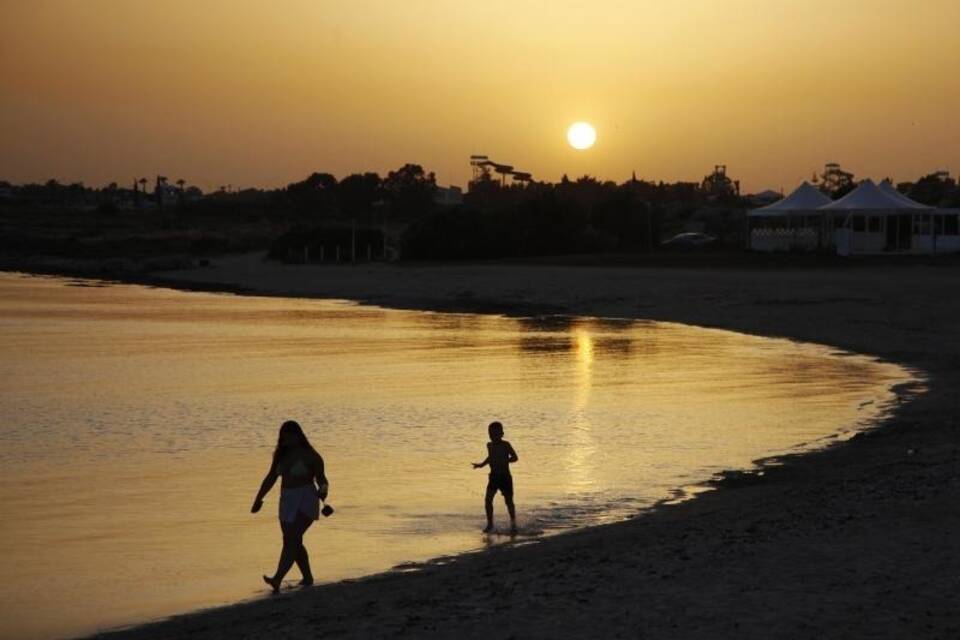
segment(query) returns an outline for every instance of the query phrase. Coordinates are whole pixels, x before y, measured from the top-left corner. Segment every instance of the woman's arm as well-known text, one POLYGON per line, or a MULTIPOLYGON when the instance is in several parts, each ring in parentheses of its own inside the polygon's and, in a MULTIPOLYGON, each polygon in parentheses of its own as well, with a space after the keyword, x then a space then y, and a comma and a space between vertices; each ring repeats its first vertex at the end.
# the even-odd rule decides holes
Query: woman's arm
POLYGON ((325 501, 328 495, 329 485, 325 473, 325 468, 322 456, 317 455, 317 466, 315 476, 318 489, 318 495, 321 500, 325 501))
POLYGON ((251 508, 251 513, 257 513, 262 507, 264 496, 269 492, 276 482, 278 475, 274 467, 272 466, 264 478, 251 508))

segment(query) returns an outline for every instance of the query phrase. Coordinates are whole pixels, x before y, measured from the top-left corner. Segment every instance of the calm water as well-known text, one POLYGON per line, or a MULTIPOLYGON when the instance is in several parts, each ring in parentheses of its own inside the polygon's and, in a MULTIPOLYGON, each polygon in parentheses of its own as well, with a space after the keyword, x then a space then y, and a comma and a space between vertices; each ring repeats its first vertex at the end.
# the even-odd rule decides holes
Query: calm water
MULTIPOLYGON (((283 419, 298 419, 326 460, 336 515, 317 524, 306 536, 318 581, 368 574, 408 562, 482 547, 484 473, 469 466, 485 454, 486 422, 500 418, 521 459, 514 469, 521 525, 528 536, 621 519, 719 471, 851 429, 877 416, 892 384, 908 378, 903 369, 819 347, 671 324, 593 319, 518 319, 490 316, 393 311, 337 302, 186 293, 132 286, 91 287, 60 280, 0 274, 0 498, 4 580, 0 582, 0 637, 52 637, 71 635, 264 594, 259 574, 273 572, 279 547, 275 492, 256 517, 248 512, 283 419)), ((506 524, 498 497, 497 521, 506 524)))

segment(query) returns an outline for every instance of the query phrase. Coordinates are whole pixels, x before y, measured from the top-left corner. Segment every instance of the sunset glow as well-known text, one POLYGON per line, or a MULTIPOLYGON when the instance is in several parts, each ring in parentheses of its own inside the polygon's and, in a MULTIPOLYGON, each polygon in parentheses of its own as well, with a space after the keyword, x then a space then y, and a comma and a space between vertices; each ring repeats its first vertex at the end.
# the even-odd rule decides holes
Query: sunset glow
POLYGON ((675 4, 646 2, 542 3, 527 2, 445 3, 320 2, 292 0, 279 7, 254 1, 181 3, 93 0, 4 3, 0 9, 0 118, 4 130, 0 177, 15 182, 57 179, 98 185, 142 175, 177 174, 207 190, 221 184, 277 187, 321 169, 340 176, 357 171, 385 171, 412 161, 436 171, 440 183, 467 184, 470 153, 484 153, 524 168, 545 181, 586 173, 622 181, 635 172, 650 179, 699 181, 717 163, 726 164, 748 189, 791 187, 831 160, 864 175, 910 180, 938 168, 956 168, 960 130, 960 85, 956 79, 960 48, 954 25, 960 23, 960 2, 941 0, 908 3, 890 0, 807 1, 696 0, 675 4), (603 134, 603 153, 573 154, 558 133, 584 112, 603 134))

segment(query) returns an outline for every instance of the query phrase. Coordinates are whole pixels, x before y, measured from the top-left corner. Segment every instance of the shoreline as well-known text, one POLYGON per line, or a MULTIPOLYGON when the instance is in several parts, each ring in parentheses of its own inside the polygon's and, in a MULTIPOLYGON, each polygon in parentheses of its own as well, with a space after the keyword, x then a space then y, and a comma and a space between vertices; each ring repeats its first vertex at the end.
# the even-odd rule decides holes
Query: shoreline
MULTIPOLYGON (((223 256, 208 266, 183 269, 103 271, 103 260, 79 261, 75 260, 31 261, 0 259, 0 272, 90 280, 196 292, 272 297, 340 300, 394 309, 454 313, 499 314, 512 317, 544 315, 587 316, 670 322, 727 330, 765 337, 811 342, 881 359, 909 368, 927 369, 938 366, 936 359, 903 360, 899 351, 871 348, 870 342, 846 340, 835 334, 798 330, 797 326, 782 325, 775 327, 746 318, 712 317, 679 305, 679 309, 644 300, 642 296, 607 295, 609 291, 600 290, 592 297, 574 292, 548 292, 533 299, 524 299, 522 289, 507 290, 507 284, 494 279, 478 283, 493 291, 480 291, 453 284, 461 274, 474 275, 486 272, 497 275, 538 271, 550 274, 554 283, 564 273, 588 274, 600 281, 604 273, 651 275, 655 279, 668 273, 688 277, 702 275, 731 277, 745 273, 784 274, 792 283, 814 278, 829 280, 832 274, 853 281, 870 274, 903 273, 910 270, 941 275, 954 285, 960 284, 960 260, 947 255, 940 261, 911 261, 898 265, 886 260, 841 266, 834 262, 803 264, 748 264, 680 266, 672 261, 661 264, 577 261, 565 262, 497 261, 458 263, 426 263, 288 264, 266 261, 264 252, 223 256), (410 282, 426 274, 438 274, 449 291, 417 292, 410 282), (387 291, 393 282, 362 290, 382 274, 400 275, 407 290, 387 291), (318 274, 333 274, 330 280, 313 279, 318 274), (353 277, 339 281, 347 273, 353 277)), ((779 293, 769 300, 754 300, 757 306, 800 307, 854 302, 878 304, 874 296, 815 296, 809 300, 779 293)), ((724 296, 705 292, 704 303, 712 304, 724 296)))
MULTIPOLYGON (((800 547, 808 551, 809 539, 768 528, 766 521, 797 524, 797 512, 830 524, 823 530, 848 528, 874 506, 873 520, 889 523, 894 514, 875 500, 854 504, 845 496, 820 495, 838 509, 810 504, 811 494, 823 493, 824 480, 839 473, 845 487, 882 488, 891 479, 875 475, 877 456, 900 468, 894 480, 909 479, 919 468, 936 467, 948 490, 956 474, 943 466, 957 456, 950 428, 918 428, 918 419, 955 417, 958 402, 947 391, 956 384, 957 349, 908 351, 902 341, 886 340, 887 349, 865 350, 855 347, 866 335, 837 335, 823 327, 821 340, 811 339, 806 320, 822 320, 819 306, 842 307, 858 319, 850 303, 875 306, 873 298, 847 295, 809 299, 784 297, 778 284, 759 286, 765 295, 748 306, 781 314, 789 307, 790 322, 757 323, 757 317, 705 319, 698 300, 731 286, 715 273, 671 268, 594 267, 585 285, 594 295, 567 290, 565 296, 539 295, 531 303, 502 288, 535 275, 530 290, 584 269, 543 265, 393 266, 307 266, 250 264, 250 256, 240 256, 224 270, 209 269, 132 278, 95 278, 182 289, 260 295, 349 299, 389 307, 441 311, 517 314, 584 314, 670 321, 819 343, 893 362, 912 372, 926 372, 928 392, 900 406, 878 426, 824 448, 785 456, 761 471, 730 472, 714 483, 718 488, 677 504, 661 504, 628 521, 568 532, 531 545, 513 545, 427 564, 417 572, 390 572, 316 587, 301 594, 249 601, 102 634, 106 637, 153 638, 190 634, 213 638, 333 632, 351 637, 394 635, 484 636, 484 610, 504 610, 506 628, 519 635, 566 637, 641 633, 653 637, 849 637, 870 632, 891 637, 960 629, 960 617, 947 608, 933 616, 914 612, 915 606, 899 606, 906 615, 890 621, 891 605, 878 606, 873 589, 824 589, 824 576, 797 581, 784 591, 741 590, 764 575, 769 580, 802 570, 809 563, 787 562, 779 569, 770 567, 770 558, 800 547), (771 600, 763 608, 728 605, 722 615, 712 615, 686 601, 703 598, 703 576, 716 578, 717 555, 722 563, 734 560, 736 579, 725 578, 713 585, 717 599, 752 593, 746 600, 771 600), (663 292, 648 303, 622 287, 624 275, 651 275, 641 293, 665 282, 687 288, 684 304, 665 305, 663 292), (830 594, 875 617, 830 615, 836 625, 818 627, 810 609, 827 612, 835 603, 830 594), (338 616, 319 616, 311 608, 330 599, 338 602, 338 616), (456 592, 470 581, 494 584, 493 593, 456 592), (642 594, 646 604, 637 608, 623 607, 623 592, 642 594), (743 553, 769 544, 773 538, 780 541, 762 557, 746 561, 743 553), (409 280, 445 281, 447 290, 411 285, 409 280), (504 589, 523 593, 515 602, 497 597, 504 589), (769 625, 786 619, 796 624, 772 633, 769 625), (720 545, 705 523, 721 529, 720 545), (909 435, 911 453, 905 457, 902 440, 909 435), (602 283, 609 275, 621 280, 616 286, 602 283), (371 613, 360 600, 380 603, 371 613), (651 601, 662 615, 648 616, 651 601), (917 619, 935 629, 916 628, 917 619), (650 549, 668 550, 662 554, 644 553, 650 549), (650 545, 637 551, 637 540, 650 545), (411 589, 423 598, 409 598, 411 589)), ((920 540, 942 533, 942 524, 913 531, 920 540)), ((872 535, 858 530, 852 539, 876 545, 880 526, 872 535)), ((960 583, 954 570, 936 590, 941 594, 960 583)), ((826 551, 850 541, 851 536, 818 541, 826 551)), ((895 562, 898 569, 923 566, 923 557, 895 562)), ((944 329, 951 314, 946 313, 928 328, 934 333, 944 329)), ((948 530, 958 522, 958 510, 952 507, 944 520, 948 530)), ((824 273, 792 273, 792 280, 816 280, 824 273)), ((958 274, 943 271, 938 276, 956 285, 958 274)), ((897 591, 929 577, 899 582, 897 591)), ((844 275, 856 282, 871 271, 844 275)))

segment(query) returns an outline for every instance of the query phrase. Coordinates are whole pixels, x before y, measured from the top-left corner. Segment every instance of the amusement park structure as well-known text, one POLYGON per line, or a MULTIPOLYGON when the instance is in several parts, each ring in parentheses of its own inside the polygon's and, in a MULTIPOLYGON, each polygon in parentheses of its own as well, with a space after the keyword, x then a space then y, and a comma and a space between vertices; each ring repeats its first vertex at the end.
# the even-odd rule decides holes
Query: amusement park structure
POLYGON ((505 186, 507 176, 509 175, 513 181, 528 184, 532 181, 532 175, 528 172, 516 171, 512 165, 501 164, 490 160, 488 156, 484 155, 471 155, 470 160, 471 167, 473 168, 473 177, 472 182, 476 183, 486 178, 489 178, 491 172, 499 174, 500 178, 501 186, 505 186))
POLYGON ((822 174, 818 175, 814 173, 812 179, 812 184, 817 187, 823 192, 836 197, 844 195, 853 190, 856 186, 854 179, 854 174, 843 170, 839 163, 831 162, 826 164, 822 174))
POLYGON ((726 165, 715 165, 714 171, 703 179, 701 189, 706 195, 721 198, 739 196, 740 188, 739 181, 731 180, 726 173, 726 165))

